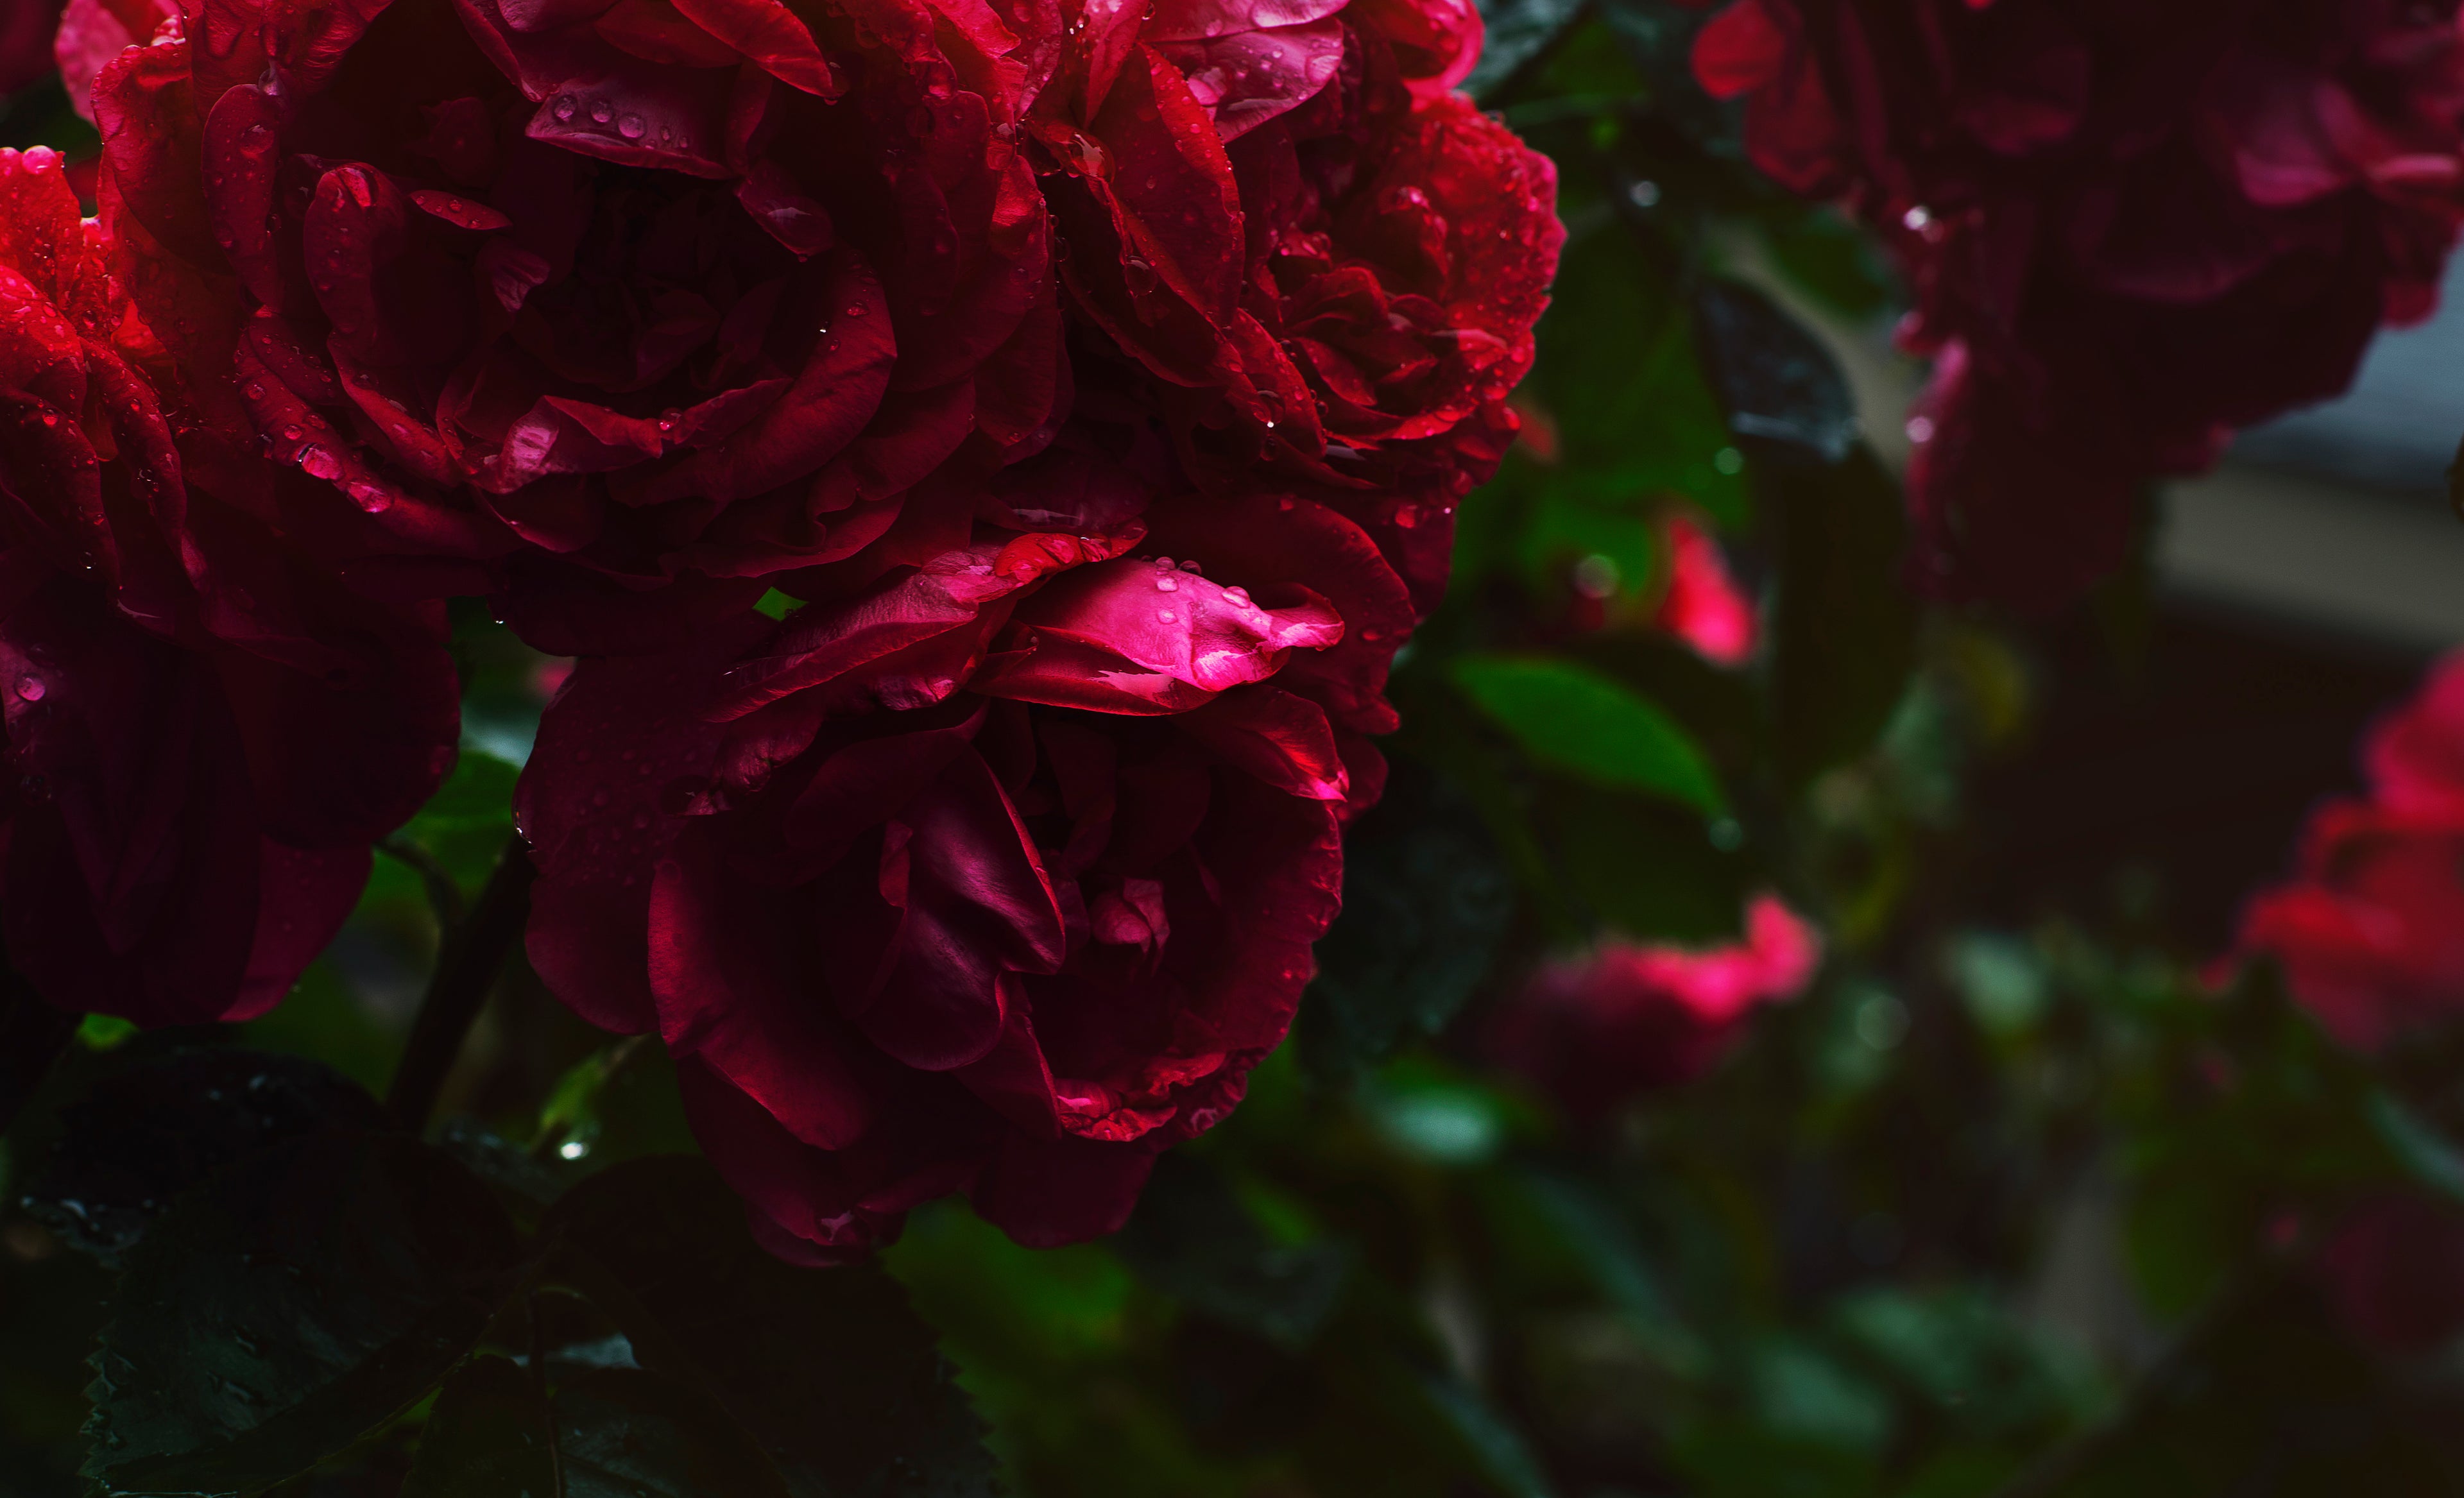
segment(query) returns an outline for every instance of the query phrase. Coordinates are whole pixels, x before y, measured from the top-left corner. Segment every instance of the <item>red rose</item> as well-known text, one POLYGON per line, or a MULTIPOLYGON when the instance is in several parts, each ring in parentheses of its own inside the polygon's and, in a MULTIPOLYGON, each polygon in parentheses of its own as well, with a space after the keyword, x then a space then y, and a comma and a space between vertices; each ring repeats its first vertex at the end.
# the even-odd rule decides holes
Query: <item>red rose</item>
POLYGON ((186 41, 125 54, 98 85, 114 201, 151 253, 136 293, 160 321, 193 306, 178 350, 200 380, 235 378, 237 401, 218 414, 326 485, 336 554, 487 557, 510 552, 508 606, 518 628, 557 651, 650 648, 753 601, 766 573, 833 562, 876 542, 895 562, 937 550, 951 493, 969 494, 1008 456, 1048 440, 1063 374, 1043 208, 1014 121, 1045 37, 981 7, 946 15, 900 3, 788 9, 781 0, 456 0, 455 5, 236 0, 205 9, 186 41), (903 516, 934 536, 913 543, 896 529, 903 516))
POLYGON ((2070 598, 2124 556, 2145 481, 2206 467, 2232 430, 2343 390, 2376 327, 2426 315, 2464 209, 2464 47, 2453 2, 2206 0, 2156 9, 2123 0, 1905 0, 1883 8, 1822 0, 1737 0, 1698 36, 1696 73, 1716 96, 1748 96, 1747 146, 1763 169, 1799 191, 1842 194, 1888 236, 1909 274, 1919 303, 1903 336, 1913 350, 1939 355, 1934 385, 1909 424, 1919 447, 1908 476, 1930 583, 1952 596, 1991 595, 2039 607, 2070 598))
POLYGON ((1487 1052, 1502 1066, 1529 1079, 1579 1119, 1594 1120, 1635 1093, 1676 1087, 1705 1073, 1734 1046, 1748 1012, 1758 1004, 1794 998, 1812 980, 1822 956, 1820 934, 1774 896, 1765 894, 1750 902, 1743 941, 1704 951, 1614 940, 1581 958, 1549 962, 1491 1018, 1485 1036, 1487 1052))
POLYGON ((697 1132, 775 1247, 800 1258, 858 1252, 891 1236, 908 1207, 957 1189, 1023 1243, 1052 1244, 1110 1231, 1123 1221, 1157 1150, 1210 1127, 1239 1099, 1247 1070, 1283 1037, 1340 888, 1339 815, 1374 800, 1383 768, 1357 730, 1391 726, 1377 690, 1412 604, 1365 534, 1329 508, 1288 496, 1183 496, 1123 514, 1125 478, 1067 438, 1005 493, 1003 508, 1049 528, 979 526, 972 541, 844 599, 811 604, 776 625, 747 614, 668 656, 584 660, 548 712, 518 802, 540 868, 529 944, 537 969, 577 1010, 608 1028, 659 1031, 677 1058, 697 1132))
POLYGON ((245 484, 229 499, 223 485, 247 474, 178 442, 192 414, 149 329, 132 316, 52 151, 0 152, 0 692, 9 763, 0 917, 11 961, 54 1003, 159 1024, 247 1017, 276 1002, 353 907, 367 871, 370 843, 413 813, 450 762, 456 733, 456 690, 436 620, 403 615, 354 593, 265 525, 245 484))
POLYGON ((1342 508, 1381 539, 1427 608, 1441 591, 1455 502, 1494 470, 1516 425, 1503 399, 1530 364, 1532 337, 1560 243, 1552 165, 1447 88, 1468 68, 1480 33, 1470 6, 1316 0, 1269 7, 1228 0, 1171 0, 1152 9, 1087 7, 1031 118, 1062 172, 1045 180, 1069 251, 1060 267, 1073 305, 1148 372, 1149 401, 1166 411, 1194 478, 1203 486, 1236 484, 1258 464, 1342 508))
POLYGON ((2403 1033, 2441 1023, 2464 1011, 2464 823, 2424 818, 2356 803, 2339 803, 2318 812, 2307 830, 2296 879, 2254 897, 2242 917, 2241 950, 2277 958, 2290 992, 2340 1041, 2358 1049, 2376 1049, 2403 1033))

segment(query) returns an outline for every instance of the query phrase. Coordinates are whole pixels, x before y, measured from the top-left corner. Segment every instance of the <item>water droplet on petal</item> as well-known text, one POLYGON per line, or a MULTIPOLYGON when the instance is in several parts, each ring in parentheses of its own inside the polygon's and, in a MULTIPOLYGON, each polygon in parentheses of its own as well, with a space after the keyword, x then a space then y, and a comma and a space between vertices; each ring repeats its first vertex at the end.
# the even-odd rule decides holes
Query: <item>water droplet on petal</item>
POLYGON ((14 691, 21 699, 30 703, 39 701, 46 695, 47 684, 38 675, 27 674, 19 677, 14 684, 14 691))
POLYGON ((556 99, 552 107, 552 113, 559 121, 569 121, 574 118, 577 111, 576 101, 569 96, 561 96, 556 99))
POLYGON ((593 121, 600 124, 606 124, 613 116, 612 106, 604 99, 593 103, 589 112, 593 121))
POLYGON ((1168 609, 1158 611, 1157 617, 1160 623, 1171 624, 1176 622, 1177 618, 1175 611, 1168 609))
POLYGON ((647 122, 639 116, 628 114, 620 119, 617 125, 619 134, 627 140, 640 140, 647 132, 647 122))
POLYGON ((1159 577, 1156 582, 1155 585, 1158 590, 1164 592, 1177 591, 1177 584, 1176 581, 1169 577, 1159 577))

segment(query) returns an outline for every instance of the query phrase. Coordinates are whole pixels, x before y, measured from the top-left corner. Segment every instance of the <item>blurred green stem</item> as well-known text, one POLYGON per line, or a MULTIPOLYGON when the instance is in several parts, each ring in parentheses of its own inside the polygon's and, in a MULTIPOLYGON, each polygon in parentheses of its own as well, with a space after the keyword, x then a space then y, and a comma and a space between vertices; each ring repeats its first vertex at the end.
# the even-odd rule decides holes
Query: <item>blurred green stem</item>
POLYGON ((386 1105, 399 1125, 413 1132, 423 1131, 468 1033, 494 986, 498 971, 524 930, 535 869, 518 836, 509 841, 480 897, 461 921, 445 931, 437 964, 388 1091, 386 1105))

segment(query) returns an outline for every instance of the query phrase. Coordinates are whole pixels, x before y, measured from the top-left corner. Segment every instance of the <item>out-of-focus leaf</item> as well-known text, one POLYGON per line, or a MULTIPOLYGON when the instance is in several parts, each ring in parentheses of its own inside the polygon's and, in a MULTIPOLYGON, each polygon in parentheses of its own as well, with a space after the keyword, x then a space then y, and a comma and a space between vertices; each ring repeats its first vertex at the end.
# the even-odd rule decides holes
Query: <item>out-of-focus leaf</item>
POLYGON ((1539 818, 1555 851, 1565 886, 1597 919, 1637 939, 1699 943, 1734 938, 1756 876, 1754 861, 1743 851, 1719 848, 1700 818, 1664 804, 1584 786, 1551 787, 1539 807, 1539 818))
POLYGON ((396 837, 425 851, 455 884, 465 901, 475 897, 490 876, 512 832, 512 797, 519 767, 481 748, 465 746, 445 783, 396 837))
POLYGON ((1505 80, 1551 44, 1580 13, 1585 0, 1488 0, 1481 6, 1485 31, 1479 63, 1462 86, 1476 99, 1505 80))
POLYGON ((1883 256, 1870 238, 1839 209, 1827 206, 1794 206, 1794 210, 1775 213, 1762 223, 1763 240, 1779 271, 1793 284, 1837 314, 1859 320, 1874 318, 1889 307, 1896 289, 1883 256))
POLYGON ((116 1265, 179 1196, 250 1156, 330 1129, 370 1131, 384 1124, 382 1110, 363 1089, 313 1061, 246 1050, 199 1049, 144 1060, 99 1079, 83 1098, 61 1111, 62 1135, 52 1156, 25 1193, 25 1205, 72 1245, 116 1265))
POLYGON ((1452 672, 1456 684, 1539 763, 1602 786, 1661 796, 1717 815, 1726 802, 1710 767, 1686 733, 1657 708, 1610 676, 1573 662, 1537 656, 1477 654, 1457 660, 1452 672))
POLYGON ((1532 1217, 1544 1223, 1606 1298, 1623 1313, 1644 1346, 1664 1366, 1683 1376, 1700 1376, 1705 1365, 1705 1350, 1699 1335, 1684 1323, 1629 1225, 1589 1181, 1569 1171, 1532 1167, 1517 1173, 1516 1185, 1529 1196, 1532 1217))
POLYGON ((1780 576, 1774 621, 1774 741, 1783 771, 1800 782, 1862 752, 1881 731, 1903 694, 1914 662, 1919 609, 1900 576, 1906 533, 1897 485, 1869 451, 1859 447, 1837 467, 1765 464, 1758 472, 1757 493, 1764 506, 1777 515, 1782 531, 1780 576))
POLYGON ((696 1158, 649 1158, 616 1165, 573 1188, 550 1214, 547 1232, 561 1233, 581 1285, 629 1337, 642 1366, 675 1377, 709 1396, 752 1440, 796 1498, 876 1493, 956 1498, 994 1491, 992 1460, 981 1444, 981 1427, 898 1285, 873 1265, 812 1270, 787 1266, 756 1245, 744 1224, 743 1206, 706 1162, 696 1158))
POLYGON ((1288 1245, 1274 1242, 1240 1199, 1231 1182, 1210 1163, 1187 1155, 1168 1154, 1160 1159, 1132 1219, 1111 1245, 1126 1265, 1151 1285, 1194 1309, 1293 1350, 1305 1346, 1324 1324, 1342 1287, 1349 1257, 1338 1245, 1323 1243, 1288 1245))
POLYGON ((517 1260, 513 1231, 484 1187, 446 1156, 405 1136, 326 1132, 253 1154, 167 1213, 129 1255, 119 1296, 96 1355, 91 1450, 84 1470, 105 1498, 253 1492, 353 1444, 426 1395, 472 1348, 495 1308, 517 1260))
POLYGON ((2464 1201, 2464 1154, 2431 1124, 2388 1092, 2382 1090, 2371 1093, 2367 1105, 2369 1122, 2395 1158, 2415 1180, 2451 1200, 2464 1201))
POLYGON ((1347 1082, 1386 1059, 1407 1039, 1437 1033, 1463 1004, 1488 972, 1514 907, 1514 882, 1484 823, 1460 793, 1423 765, 1397 758, 1383 802, 1346 833, 1343 914, 1316 948, 1318 973, 1304 1001, 1295 1037, 1305 1067, 1323 1081, 1347 1082))
POLYGON ((1712 386, 1726 409, 1730 430, 1742 441, 1779 460, 1836 464, 1846 457, 1857 439, 1858 424, 1853 397, 1834 359, 1817 339, 1758 289, 1728 278, 1709 278, 1697 291, 1694 301, 1696 336, 1712 386))
POLYGON ((1748 1419, 1728 1418, 1705 1422, 1687 1431, 1674 1445, 1673 1454, 1691 1490, 1705 1498, 1864 1498, 1879 1491, 1879 1466, 1870 1454, 1814 1439, 1781 1433, 1748 1419))
POLYGON ((1550 1498, 1553 1490, 1542 1466, 1519 1432, 1469 1386, 1453 1375, 1422 1369, 1418 1371, 1424 1396, 1477 1463, 1478 1468, 1498 1489, 1512 1498, 1550 1498))
POLYGON ((1679 0, 1603 0, 1603 12, 1634 64, 1649 85, 1657 110, 1705 143, 1735 156, 1741 109, 1714 100, 1702 91, 1692 75, 1691 51, 1695 35, 1718 9, 1679 0))
POLYGON ((403 1487, 402 1498, 562 1498, 573 1489, 559 1483, 559 1466, 547 1403, 528 1372, 504 1357, 485 1355, 468 1362, 446 1380, 426 1421, 414 1465, 403 1487))
POLYGON ((1526 390, 1552 418, 1557 435, 1554 464, 1523 464, 1507 479, 1525 492, 1614 514, 1632 514, 1673 494, 1690 500, 1726 526, 1742 522, 1748 507, 1726 420, 1708 385, 1678 291, 1626 232, 1605 230, 1579 237, 1567 248, 1549 312, 1537 329, 1538 360, 1526 390))

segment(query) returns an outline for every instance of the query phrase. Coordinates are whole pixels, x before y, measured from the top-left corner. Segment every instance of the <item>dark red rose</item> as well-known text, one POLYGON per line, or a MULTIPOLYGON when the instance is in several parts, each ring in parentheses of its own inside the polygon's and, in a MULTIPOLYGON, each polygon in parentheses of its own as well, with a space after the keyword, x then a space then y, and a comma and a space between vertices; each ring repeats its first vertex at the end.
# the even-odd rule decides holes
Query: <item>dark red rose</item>
POLYGON ((135 289, 158 322, 188 314, 177 347, 192 372, 235 386, 221 419, 325 486, 337 555, 510 558, 505 578, 515 625, 555 650, 648 649, 753 601, 766 574, 838 561, 877 542, 888 565, 939 549, 896 530, 916 495, 929 531, 1004 461, 1048 441, 1065 384, 1044 209, 1015 122, 1047 36, 983 7, 941 12, 897 0, 790 9, 779 0, 457 0, 454 5, 218 0, 192 20, 188 40, 125 54, 98 85, 112 200, 153 262, 135 289))
POLYGON ((2431 1352, 2464 1330, 2464 1221, 2451 1210, 2410 1197, 2391 1196, 2367 1203, 2350 1217, 2321 1249, 2315 1271, 2339 1320, 2360 1340, 2398 1355, 2431 1352))
POLYGON ((1066 439, 1007 492, 1004 508, 1050 528, 981 525, 967 544, 777 623, 745 614, 670 655, 583 660, 549 710, 518 800, 540 870, 528 947, 537 969, 570 1004, 605 1027, 659 1031, 677 1059, 697 1134, 779 1251, 803 1258, 859 1252, 893 1235, 906 1209, 957 1189, 1022 1243, 1055 1244, 1111 1230, 1125 1218, 1156 1151, 1213 1126, 1241 1096, 1247 1070, 1283 1037, 1340 890, 1339 818, 1375 799, 1383 766, 1359 731, 1392 726, 1377 687, 1413 613, 1408 593, 1363 531, 1329 508, 1289 496, 1178 496, 1139 513, 1112 508, 1121 477, 1066 439))
POLYGON ((8 758, 0 919, 12 963, 54 1003, 157 1024, 248 1017, 277 1001, 351 909, 366 875, 371 842, 412 814, 451 761, 457 695, 437 616, 397 612, 344 586, 220 483, 239 471, 194 461, 180 438, 194 416, 160 345, 112 280, 96 227, 81 223, 57 156, 0 151, 0 710, 8 758))
POLYGON ((1479 17, 1466 4, 1172 0, 1148 10, 1089 6, 1074 18, 1057 74, 1035 101, 1033 126, 1063 170, 1045 182, 1070 250, 1060 267, 1073 305, 1143 369, 1198 483, 1231 487, 1258 464, 1340 507, 1378 536, 1427 608, 1441 590, 1455 502, 1494 470, 1516 425, 1503 399, 1526 370, 1560 241, 1552 165, 1448 88, 1466 71, 1479 44, 1479 17))
POLYGON ((2363 758, 2376 803, 2399 813, 2464 825, 2464 652, 2450 655, 2432 668, 2412 699, 2376 724, 2365 741, 2363 758))
POLYGON ((1707 1071, 1735 1045, 1748 1013, 1758 1004, 1794 998, 1811 981, 1821 958, 1821 936, 1775 896, 1762 895, 1750 902, 1743 941, 1704 951, 1614 940, 1579 958, 1548 962, 1490 1018, 1485 1036, 1485 1049, 1496 1063, 1529 1079, 1579 1120, 1596 1120, 1616 1105, 1639 1093, 1683 1085, 1707 1071))
POLYGON ((61 13, 60 0, 14 0, 0 9, 0 94, 12 93, 37 80, 53 67, 53 37, 61 13))
POLYGON ((2453 0, 2202 0, 2153 8, 2128 0, 1898 0, 1882 7, 1826 0, 1736 0, 1699 34, 1695 71, 1714 95, 1748 98, 1747 146, 1764 170, 1798 191, 1843 195, 1893 243, 1918 298, 1903 341, 1937 358, 1934 384, 1909 423, 1918 444, 1909 477, 1926 580, 1939 592, 2048 606, 2072 597, 2123 558, 2146 481, 2206 467, 2233 430, 2344 389, 2375 328, 2426 316, 2464 210, 2464 43, 2453 0))

